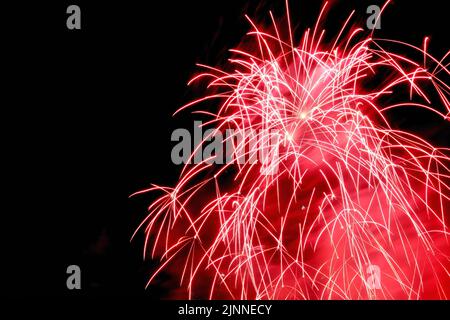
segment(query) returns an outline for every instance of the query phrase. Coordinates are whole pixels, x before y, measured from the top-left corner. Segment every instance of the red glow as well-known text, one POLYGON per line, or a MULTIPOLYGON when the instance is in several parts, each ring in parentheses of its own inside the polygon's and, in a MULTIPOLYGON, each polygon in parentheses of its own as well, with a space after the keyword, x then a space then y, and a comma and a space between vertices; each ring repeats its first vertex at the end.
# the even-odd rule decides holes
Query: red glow
MULTIPOLYGON (((307 30, 298 45, 294 45, 291 37, 285 42, 274 19, 270 31, 263 31, 252 22, 253 49, 234 50, 235 56, 230 62, 236 70, 231 73, 203 65, 206 71, 193 80, 208 79, 214 93, 182 107, 180 111, 207 99, 219 106, 211 121, 220 132, 230 128, 238 132, 255 131, 259 142, 268 141, 268 132, 277 132, 280 141, 268 153, 278 153, 278 162, 267 165, 277 167, 273 174, 263 174, 267 166, 234 163, 217 166, 206 163, 185 166, 177 184, 174 188, 155 186, 142 192, 157 190, 163 194, 149 206, 149 214, 138 229, 144 228, 146 236, 144 254, 161 260, 149 283, 164 269, 179 280, 180 289, 172 292, 173 298, 298 299, 445 299, 450 295, 448 214, 450 195, 449 150, 435 148, 416 135, 392 129, 385 111, 394 108, 423 108, 448 120, 450 87, 438 78, 439 74, 450 74, 443 63, 428 54, 429 38, 425 39, 422 48, 391 40, 374 39, 362 29, 344 25, 334 44, 323 45, 319 18, 316 27, 307 30), (382 103, 399 88, 409 88, 410 100, 392 105, 382 103), (405 54, 386 51, 382 46, 395 43, 403 51, 414 50, 423 54, 423 61, 413 61, 405 54), (380 288, 367 287, 368 269, 372 264, 380 268, 380 288), (436 107, 429 95, 439 96, 440 105, 436 107), (374 90, 372 82, 381 80, 374 90), (370 90, 365 83, 372 83, 370 90)), ((263 144, 245 144, 237 146, 235 152, 253 152, 263 144)))

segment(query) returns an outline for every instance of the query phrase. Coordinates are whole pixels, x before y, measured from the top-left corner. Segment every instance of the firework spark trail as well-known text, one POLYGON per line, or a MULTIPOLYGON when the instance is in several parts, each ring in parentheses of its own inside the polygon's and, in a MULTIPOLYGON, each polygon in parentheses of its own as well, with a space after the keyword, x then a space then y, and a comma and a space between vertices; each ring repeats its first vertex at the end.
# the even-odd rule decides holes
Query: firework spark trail
POLYGON ((231 137, 233 162, 218 166, 205 159, 200 163, 186 165, 175 188, 155 186, 140 192, 159 191, 163 194, 149 206, 149 214, 138 229, 145 228, 144 259, 148 253, 162 262, 150 278, 149 284, 163 269, 177 276, 189 297, 251 299, 389 299, 449 298, 450 293, 448 222, 446 215, 450 200, 449 150, 436 148, 417 136, 391 128, 384 112, 393 108, 424 108, 448 120, 450 87, 437 77, 439 73, 450 74, 443 60, 439 61, 427 53, 428 38, 421 49, 401 42, 364 36, 363 29, 349 27, 350 16, 331 48, 322 44, 323 31, 319 31, 320 17, 326 9, 325 5, 313 31, 307 30, 298 46, 294 46, 289 18, 289 40, 283 41, 272 13, 272 32, 263 32, 249 19, 253 29, 249 34, 255 41, 256 50, 233 50, 235 57, 229 61, 236 69, 231 73, 203 65, 206 71, 192 80, 208 79, 214 93, 182 107, 180 111, 204 101, 219 100, 221 105, 209 124, 215 125, 217 133, 233 128, 241 137, 253 131, 251 138, 236 142, 231 137), (403 55, 383 49, 383 44, 388 43, 422 53, 424 62, 418 63, 403 55), (401 86, 409 88, 410 100, 392 105, 381 104, 382 98, 391 95, 401 86), (381 273, 381 289, 368 286, 368 266, 379 266, 381 273), (256 164, 237 160, 255 153, 265 154, 266 161, 256 164), (377 89, 365 90, 365 83, 379 81, 379 74, 385 75, 377 89), (439 98, 441 110, 432 104, 431 91, 424 88, 433 88, 439 98))

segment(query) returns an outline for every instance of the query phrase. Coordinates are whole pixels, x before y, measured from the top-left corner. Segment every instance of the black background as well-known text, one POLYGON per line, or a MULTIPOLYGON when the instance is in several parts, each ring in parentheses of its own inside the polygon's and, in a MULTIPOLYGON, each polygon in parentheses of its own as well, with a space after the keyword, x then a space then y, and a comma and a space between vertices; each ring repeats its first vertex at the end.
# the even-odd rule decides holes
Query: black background
MULTIPOLYGON (((154 197, 150 194, 129 199, 129 195, 154 183, 172 185, 181 169, 170 162, 171 132, 178 127, 192 128, 193 117, 187 112, 175 118, 170 115, 181 105, 202 94, 201 88, 187 88, 186 83, 197 70, 195 62, 222 66, 229 56, 227 49, 238 45, 250 27, 243 14, 260 20, 271 8, 277 17, 284 14, 284 1, 217 0, 201 1, 96 1, 75 0, 67 1, 21 3, 2 7, 3 78, 2 109, 3 180, 1 215, 1 294, 7 295, 144 295, 157 299, 164 296, 164 276, 146 290, 145 286, 152 267, 152 261, 142 261, 142 237, 130 243, 130 236, 146 214, 146 207, 154 197), (69 291, 66 287, 66 267, 72 264, 80 265, 82 272, 82 291, 69 291), (80 5, 82 13, 82 30, 66 29, 66 7, 71 4, 80 5)), ((424 36, 431 36, 430 52, 440 58, 448 49, 448 11, 443 0, 412 1, 396 0, 390 5, 382 19, 382 29, 375 33, 380 37, 399 39, 420 46, 424 36)), ((421 134, 438 146, 450 146, 449 126, 436 117, 418 112, 389 114, 395 126, 421 134)), ((351 1, 334 1, 327 23, 328 34, 336 34, 352 9, 356 9, 356 20, 365 25, 367 4, 383 4, 379 1, 351 1)), ((313 25, 320 9, 321 1, 305 0, 291 0, 291 14, 297 38, 306 27, 313 25)))

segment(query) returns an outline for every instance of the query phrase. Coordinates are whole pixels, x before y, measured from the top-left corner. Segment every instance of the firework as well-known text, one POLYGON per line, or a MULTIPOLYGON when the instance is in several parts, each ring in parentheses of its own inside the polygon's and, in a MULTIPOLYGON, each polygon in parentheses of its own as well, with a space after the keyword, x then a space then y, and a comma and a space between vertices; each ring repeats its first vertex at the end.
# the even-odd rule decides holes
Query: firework
POLYGON ((180 289, 174 291, 172 297, 254 299, 407 299, 446 298, 450 295, 448 223, 450 163, 448 150, 436 148, 418 136, 391 128, 386 111, 395 108, 422 108, 449 120, 450 105, 448 99, 450 88, 439 76, 449 74, 444 61, 436 59, 427 53, 428 38, 421 48, 397 41, 374 38, 373 34, 350 25, 352 12, 333 43, 324 45, 321 17, 328 8, 325 3, 314 28, 306 30, 300 42, 294 45, 289 16, 285 25, 278 24, 271 13, 272 25, 264 30, 249 19, 252 29, 247 36, 253 40, 253 49, 233 49, 232 72, 202 65, 204 71, 191 81, 208 81, 210 94, 183 106, 178 112, 207 101, 216 105, 216 112, 206 111, 215 130, 203 140, 199 148, 207 144, 216 133, 231 130, 236 134, 225 139, 234 147, 228 156, 233 160, 221 165, 214 164, 211 158, 184 167, 175 187, 154 186, 141 192, 156 191, 162 193, 149 207, 149 213, 138 229, 145 231, 144 257, 159 258, 160 264, 152 273, 149 283, 163 270, 179 280, 180 289), (409 99, 400 103, 385 103, 400 89, 409 91, 409 99), (424 61, 416 62, 400 51, 420 53, 424 61), (239 161, 250 154, 263 154, 259 162, 239 161), (245 137, 236 143, 235 136, 245 137), (399 50, 384 49, 388 45, 399 50))

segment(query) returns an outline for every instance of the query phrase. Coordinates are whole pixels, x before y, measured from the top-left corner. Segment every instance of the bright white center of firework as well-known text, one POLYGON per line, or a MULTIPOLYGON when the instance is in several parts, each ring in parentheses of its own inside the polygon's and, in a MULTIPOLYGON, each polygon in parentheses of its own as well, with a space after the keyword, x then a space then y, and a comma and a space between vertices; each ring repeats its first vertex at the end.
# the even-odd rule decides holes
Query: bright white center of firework
POLYGON ((286 139, 289 141, 293 141, 293 137, 290 133, 286 133, 286 139))
POLYGON ((301 119, 305 119, 307 116, 306 112, 302 112, 300 113, 299 114, 299 118, 301 119))

